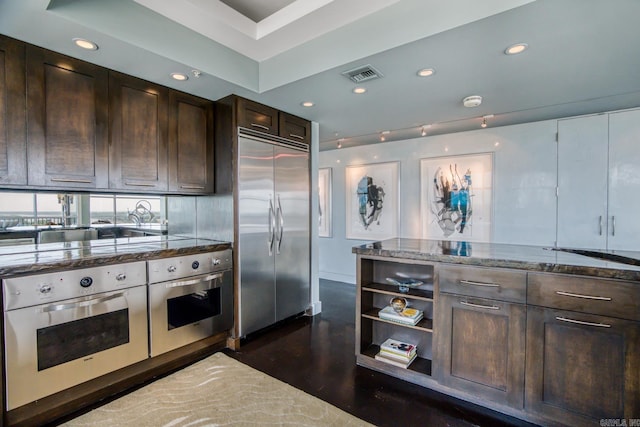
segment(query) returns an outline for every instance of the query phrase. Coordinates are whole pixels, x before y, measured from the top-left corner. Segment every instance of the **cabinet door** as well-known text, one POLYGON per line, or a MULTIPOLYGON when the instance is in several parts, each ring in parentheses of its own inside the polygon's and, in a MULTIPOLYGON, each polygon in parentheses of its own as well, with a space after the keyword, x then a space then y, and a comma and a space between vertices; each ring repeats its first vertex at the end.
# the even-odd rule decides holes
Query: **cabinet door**
POLYGON ((606 248, 607 228, 607 195, 608 115, 598 115, 580 118, 558 121, 558 206, 557 229, 557 245, 561 247, 590 248, 606 248))
POLYGON ((23 43, 0 36, 0 184, 25 185, 27 181, 26 146, 26 126, 25 77, 25 48, 23 43))
POLYGON ((640 233, 640 221, 638 221, 638 213, 640 209, 640 159, 640 110, 609 114, 609 170, 608 249, 619 250, 639 250, 637 237, 640 233))
POLYGON ((213 193, 214 178, 213 157, 213 102, 183 93, 171 90, 169 94, 169 190, 173 192, 202 194, 213 193))
POLYGON ((640 323, 607 317, 529 306, 527 314, 527 327, 526 410, 544 415, 567 425, 582 425, 593 424, 601 419, 626 419, 637 417, 640 412, 640 357, 640 323))
POLYGON ((139 192, 156 191, 166 191, 168 187, 167 148, 167 138, 168 134, 167 123, 168 89, 139 79, 110 71, 109 87, 110 105, 110 133, 109 188, 139 192))
POLYGON ((279 135, 278 128, 278 110, 259 103, 254 102, 243 98, 237 98, 237 121, 239 126, 275 135, 279 135))
POLYGON ((309 121, 280 111, 279 116, 279 132, 280 136, 289 139, 309 145, 311 142, 311 125, 309 121))
POLYGON ((27 141, 28 147, 28 184, 32 186, 72 188, 106 188, 108 172, 107 102, 108 82, 106 69, 39 48, 30 46, 27 50, 27 103, 28 125, 27 141))
POLYGON ((437 323, 434 327, 437 339, 436 352, 437 367, 436 374, 441 383, 450 387, 516 408, 522 408, 524 396, 525 340, 526 312, 524 305, 440 293, 438 299, 436 310, 437 323))

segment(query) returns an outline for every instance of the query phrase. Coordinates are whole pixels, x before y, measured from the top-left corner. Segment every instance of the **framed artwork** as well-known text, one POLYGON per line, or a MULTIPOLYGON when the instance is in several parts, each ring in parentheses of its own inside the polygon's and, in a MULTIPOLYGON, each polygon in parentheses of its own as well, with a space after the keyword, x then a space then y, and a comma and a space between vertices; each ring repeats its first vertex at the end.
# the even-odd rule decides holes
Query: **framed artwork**
POLYGON ((319 181, 318 179, 319 217, 319 237, 331 237, 332 233, 332 225, 331 221, 332 215, 332 208, 331 204, 332 192, 332 168, 320 168, 318 171, 319 181))
POLYGON ((429 239, 475 241, 490 241, 491 233, 493 153, 478 154, 422 159, 420 165, 421 189, 421 218, 422 238, 429 239))
POLYGON ((380 240, 397 237, 399 212, 399 162, 382 163, 352 166, 346 166, 346 239, 380 240))

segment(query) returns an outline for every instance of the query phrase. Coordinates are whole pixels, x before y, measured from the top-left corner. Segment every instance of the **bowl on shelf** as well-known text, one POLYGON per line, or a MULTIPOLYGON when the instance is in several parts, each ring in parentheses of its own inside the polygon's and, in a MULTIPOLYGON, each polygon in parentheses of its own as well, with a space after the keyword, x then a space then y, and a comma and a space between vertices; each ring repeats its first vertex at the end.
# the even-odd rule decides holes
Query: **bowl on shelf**
POLYGON ((415 288, 424 284, 422 281, 410 278, 390 278, 386 278, 388 283, 395 285, 399 287, 399 292, 404 293, 408 293, 410 288, 415 288))

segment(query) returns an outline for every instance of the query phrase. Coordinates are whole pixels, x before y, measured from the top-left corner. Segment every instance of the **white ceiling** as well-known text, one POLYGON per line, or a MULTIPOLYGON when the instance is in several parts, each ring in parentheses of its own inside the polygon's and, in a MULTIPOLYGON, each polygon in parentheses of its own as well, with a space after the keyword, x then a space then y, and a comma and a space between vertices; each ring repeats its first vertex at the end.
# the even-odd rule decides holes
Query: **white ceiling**
POLYGON ((438 134, 478 128, 483 115, 492 115, 489 127, 640 106, 640 54, 640 26, 635 24, 640 12, 639 0, 446 0, 281 0, 277 1, 241 0, 1 0, 0 5, 0 33, 155 82, 212 99, 235 93, 318 122, 320 126, 321 149, 335 148, 337 139, 344 138, 343 146, 375 143, 381 131, 390 130, 387 141, 419 137, 421 125, 432 124, 427 133, 438 134), (351 93, 355 85, 340 73, 369 63, 382 72, 385 77, 362 84, 369 90, 361 96, 351 93), (79 51, 70 41, 75 36, 96 41, 101 49, 91 52, 79 51), (170 72, 202 71, 202 76, 180 83, 169 79, 170 72), (515 42, 527 42, 530 48, 521 55, 505 56, 503 50, 515 42), (479 108, 463 108, 461 100, 467 95, 481 95, 485 100, 479 108), (437 71, 432 77, 418 78, 415 71, 430 66, 437 71), (303 108, 302 101, 314 101, 315 107, 303 108))

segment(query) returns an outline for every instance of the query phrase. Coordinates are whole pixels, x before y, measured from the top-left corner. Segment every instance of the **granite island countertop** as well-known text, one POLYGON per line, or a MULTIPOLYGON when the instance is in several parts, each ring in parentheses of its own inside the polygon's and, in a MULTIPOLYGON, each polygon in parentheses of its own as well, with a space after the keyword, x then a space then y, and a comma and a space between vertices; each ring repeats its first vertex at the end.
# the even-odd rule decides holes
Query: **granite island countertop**
POLYGON ((537 246, 476 242, 463 242, 421 239, 395 238, 353 247, 352 252, 357 254, 364 255, 469 265, 476 266, 511 268, 532 271, 582 275, 636 281, 640 281, 640 252, 624 251, 585 251, 569 249, 569 253, 556 248, 537 246), (601 259, 580 254, 601 255, 601 259))
POLYGON ((205 239, 199 239, 175 236, 157 236, 135 237, 38 244, 0 247, 0 278, 18 275, 42 273, 46 272, 138 261, 222 250, 231 248, 231 243, 227 242, 205 239))

